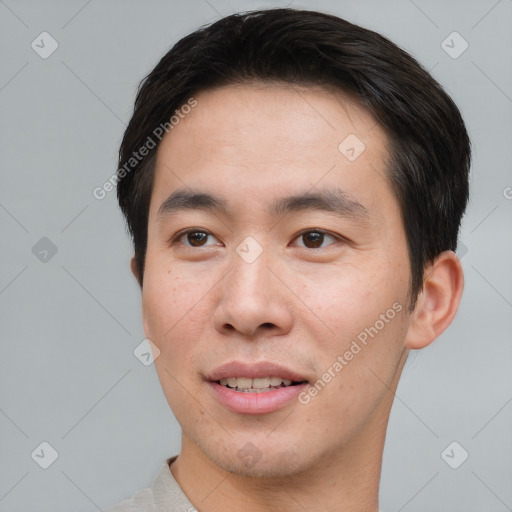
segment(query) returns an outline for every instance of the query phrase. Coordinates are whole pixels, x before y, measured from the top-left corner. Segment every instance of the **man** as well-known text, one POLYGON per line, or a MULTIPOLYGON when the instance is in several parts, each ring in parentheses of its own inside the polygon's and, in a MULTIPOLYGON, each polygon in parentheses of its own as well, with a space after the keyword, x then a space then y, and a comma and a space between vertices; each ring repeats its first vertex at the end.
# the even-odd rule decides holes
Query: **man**
POLYGON ((144 329, 153 349, 157 373, 168 402, 182 429, 181 452, 166 460, 151 486, 112 508, 111 512, 152 510, 201 511, 332 511, 377 512, 383 446, 394 393, 410 350, 426 347, 449 326, 456 313, 463 289, 463 271, 455 252, 460 221, 467 203, 470 144, 460 112, 438 83, 411 57, 384 37, 328 14, 290 9, 274 9, 228 16, 181 39, 142 82, 120 150, 118 198, 135 245, 131 268, 141 287, 144 329))

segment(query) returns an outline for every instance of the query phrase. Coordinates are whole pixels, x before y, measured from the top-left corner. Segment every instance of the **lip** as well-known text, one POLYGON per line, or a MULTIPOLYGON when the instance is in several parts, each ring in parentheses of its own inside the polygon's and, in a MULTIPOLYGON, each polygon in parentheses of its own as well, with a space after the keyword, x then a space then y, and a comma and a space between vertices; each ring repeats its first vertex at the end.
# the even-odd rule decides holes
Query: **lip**
POLYGON ((283 387, 270 391, 258 393, 239 392, 221 385, 216 382, 208 381, 207 384, 212 394, 220 404, 232 412, 240 414, 255 415, 267 414, 278 410, 284 407, 292 401, 296 401, 298 396, 310 384, 306 383, 283 387))
POLYGON ((209 374, 205 376, 205 379, 211 382, 217 381, 223 378, 238 377, 254 378, 263 377, 269 377, 276 376, 296 382, 308 381, 310 379, 296 371, 272 362, 264 361, 249 363, 238 361, 233 361, 224 364, 216 368, 209 374))
POLYGON ((232 361, 215 369, 204 378, 212 395, 219 403, 233 413, 253 415, 266 414, 279 410, 298 398, 298 396, 309 384, 309 379, 297 371, 285 367, 276 363, 263 361, 252 363, 248 363, 237 361, 232 361), (223 378, 236 377, 256 378, 261 377, 271 377, 276 376, 281 378, 304 383, 283 387, 265 392, 258 393, 240 392, 220 385, 217 381, 223 378))

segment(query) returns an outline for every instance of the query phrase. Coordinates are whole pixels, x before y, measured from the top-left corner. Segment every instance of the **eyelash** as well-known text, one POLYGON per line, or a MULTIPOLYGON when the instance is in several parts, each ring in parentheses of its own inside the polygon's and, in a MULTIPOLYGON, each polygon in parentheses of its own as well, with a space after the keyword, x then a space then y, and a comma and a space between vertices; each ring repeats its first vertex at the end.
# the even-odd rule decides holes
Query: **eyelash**
MULTIPOLYGON (((295 240, 308 233, 318 233, 329 236, 339 242, 348 243, 348 240, 338 235, 335 235, 325 230, 312 228, 307 229, 302 231, 295 236, 294 239, 295 240)), ((191 228, 180 232, 171 240, 171 245, 175 245, 179 243, 182 238, 191 233, 203 233, 209 236, 215 237, 214 235, 207 231, 202 229, 197 229, 191 228)), ((333 243, 325 247, 310 248, 306 247, 300 247, 303 249, 317 251, 320 249, 324 249, 329 246, 335 244, 333 243)), ((184 247, 191 249, 204 248, 200 246, 198 247, 189 246, 184 247)))

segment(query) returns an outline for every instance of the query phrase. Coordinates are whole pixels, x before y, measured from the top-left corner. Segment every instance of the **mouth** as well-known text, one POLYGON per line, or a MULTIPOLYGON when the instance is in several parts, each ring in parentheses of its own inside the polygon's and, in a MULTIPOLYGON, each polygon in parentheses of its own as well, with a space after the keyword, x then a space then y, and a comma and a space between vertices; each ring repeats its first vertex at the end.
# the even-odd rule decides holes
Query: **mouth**
POLYGON ((214 382, 231 390, 243 393, 267 393, 281 388, 300 385, 308 382, 306 380, 296 381, 276 376, 270 377, 259 377, 255 378, 241 377, 235 377, 223 378, 214 382))
POLYGON ((305 390, 312 380, 299 372, 278 364, 267 361, 248 363, 236 361, 225 364, 212 371, 209 375, 205 376, 211 395, 218 404, 232 412, 232 413, 254 415, 271 413, 296 402, 299 394, 305 390))

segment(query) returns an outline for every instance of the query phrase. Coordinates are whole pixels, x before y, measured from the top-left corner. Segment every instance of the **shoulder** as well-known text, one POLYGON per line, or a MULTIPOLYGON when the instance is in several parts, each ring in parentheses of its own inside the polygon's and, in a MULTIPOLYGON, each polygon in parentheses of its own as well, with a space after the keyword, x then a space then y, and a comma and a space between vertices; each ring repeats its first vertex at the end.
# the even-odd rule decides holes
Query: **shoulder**
POLYGON ((104 510, 104 512, 154 512, 154 496, 152 490, 149 488, 145 488, 135 493, 131 498, 130 498, 116 504, 104 510))
POLYGON ((161 509, 160 505, 164 502, 167 506, 172 505, 177 497, 176 494, 181 494, 181 490, 172 476, 169 466, 177 457, 177 455, 166 460, 162 465, 151 486, 140 490, 134 494, 128 499, 126 499, 105 509, 104 512, 159 512, 161 509))

